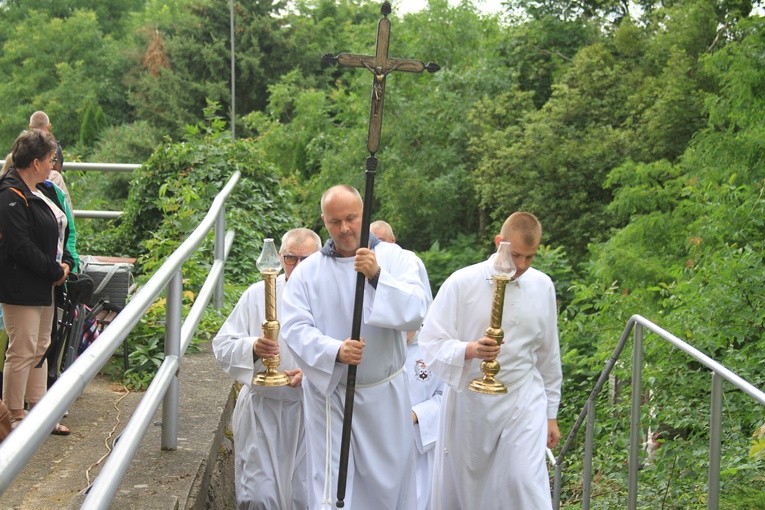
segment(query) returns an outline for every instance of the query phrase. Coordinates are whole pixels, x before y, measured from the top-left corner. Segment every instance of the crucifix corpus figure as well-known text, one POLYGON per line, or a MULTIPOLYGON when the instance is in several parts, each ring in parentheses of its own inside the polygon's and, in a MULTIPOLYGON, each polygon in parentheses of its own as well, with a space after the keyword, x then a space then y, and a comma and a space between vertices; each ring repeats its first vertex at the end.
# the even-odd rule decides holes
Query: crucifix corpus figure
POLYGON ((381 133, 386 77, 393 71, 416 72, 436 72, 439 65, 388 57, 391 3, 385 1, 378 26, 375 56, 344 54, 323 56, 324 62, 368 69, 373 78, 367 149, 364 198, 351 186, 339 185, 328 189, 321 198, 322 219, 331 237, 317 256, 306 259, 285 290, 283 305, 283 328, 285 340, 305 375, 303 382, 306 408, 306 421, 311 509, 325 508, 335 499, 337 508, 345 507, 346 489, 350 507, 368 510, 415 509, 416 499, 411 410, 403 367, 406 357, 405 331, 416 330, 421 324, 432 297, 429 287, 421 281, 416 261, 395 244, 381 242, 369 233, 375 174, 381 133), (332 486, 337 467, 337 491, 333 494, 332 486), (355 294, 353 309, 349 306, 351 294, 355 294), (354 420, 354 397, 358 402, 354 420))
POLYGON ((385 1, 381 9, 383 17, 379 22, 378 27, 376 49, 374 56, 361 55, 348 53, 341 53, 336 56, 325 54, 322 58, 325 63, 336 62, 343 66, 367 68, 373 75, 373 80, 367 148, 370 154, 373 155, 378 153, 382 123, 386 76, 393 71, 419 73, 426 71, 433 74, 441 68, 438 64, 432 63, 425 64, 420 60, 393 58, 388 56, 390 36, 391 22, 387 17, 391 11, 390 3, 385 1))

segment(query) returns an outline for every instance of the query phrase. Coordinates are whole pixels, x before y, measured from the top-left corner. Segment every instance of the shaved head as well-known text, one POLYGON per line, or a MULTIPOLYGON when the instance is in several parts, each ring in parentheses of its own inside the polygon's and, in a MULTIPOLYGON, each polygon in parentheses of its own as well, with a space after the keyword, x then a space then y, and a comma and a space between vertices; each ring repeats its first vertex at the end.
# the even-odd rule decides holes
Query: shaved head
POLYGON ((509 216, 502 226, 501 231, 495 238, 495 244, 499 249, 501 241, 510 243, 512 260, 516 267, 514 278, 518 278, 526 272, 531 266, 541 241, 542 230, 540 222, 533 214, 526 212, 516 212, 509 216))
POLYGON ((528 246, 538 245, 541 241, 542 231, 541 223, 533 214, 526 212, 515 212, 509 216, 502 226, 500 233, 501 237, 508 240, 512 235, 517 235, 528 246))
POLYGON ((336 185, 326 190, 322 195, 320 203, 322 214, 324 214, 327 203, 341 195, 345 195, 349 194, 354 196, 361 204, 362 200, 359 192, 352 186, 342 184, 340 185, 336 185))
POLYGON ((346 185, 338 185, 330 188, 322 195, 321 204, 323 222, 333 241, 335 250, 344 257, 354 256, 360 245, 363 204, 359 192, 353 187, 346 185))

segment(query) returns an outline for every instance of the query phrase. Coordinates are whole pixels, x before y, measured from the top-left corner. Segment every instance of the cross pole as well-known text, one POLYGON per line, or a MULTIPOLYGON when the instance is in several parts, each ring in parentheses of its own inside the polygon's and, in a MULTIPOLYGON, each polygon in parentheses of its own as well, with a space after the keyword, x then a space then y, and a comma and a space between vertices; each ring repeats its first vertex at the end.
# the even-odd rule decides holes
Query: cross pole
MULTIPOLYGON (((391 23, 387 16, 392 12, 390 2, 384 1, 381 7, 382 17, 378 24, 375 56, 371 56, 346 53, 341 53, 336 56, 325 54, 322 58, 324 63, 338 62, 341 66, 367 68, 373 75, 370 115, 368 132, 367 149, 370 155, 366 159, 366 178, 360 240, 360 246, 368 246, 375 173, 378 161, 375 155, 379 149, 382 121, 386 78, 389 73, 396 71, 415 73, 426 71, 433 73, 440 69, 439 64, 431 63, 425 64, 419 60, 392 58, 388 56, 391 23)), ((357 365, 349 365, 347 375, 337 492, 337 508, 343 508, 346 488, 351 429, 355 391, 357 365)), ((364 274, 359 272, 357 276, 351 338, 358 340, 360 336, 365 280, 364 274)))

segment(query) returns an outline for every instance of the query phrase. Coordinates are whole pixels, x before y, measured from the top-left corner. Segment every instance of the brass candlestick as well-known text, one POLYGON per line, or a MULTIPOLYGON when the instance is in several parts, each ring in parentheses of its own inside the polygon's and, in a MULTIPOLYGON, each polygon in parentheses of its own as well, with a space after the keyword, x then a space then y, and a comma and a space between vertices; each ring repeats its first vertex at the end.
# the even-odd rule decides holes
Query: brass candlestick
MULTIPOLYGON (((272 239, 268 238, 264 240, 263 250, 256 263, 264 280, 265 288, 265 304, 266 320, 262 323, 263 336, 278 343, 280 325, 277 320, 276 305, 276 279, 281 267, 281 261, 276 250, 272 239)), ((289 384, 289 377, 283 372, 279 372, 280 356, 278 355, 262 359, 266 370, 255 375, 252 380, 252 385, 265 386, 283 386, 289 384)))
MULTIPOLYGON (((504 331, 501 329, 506 285, 512 278, 516 271, 511 254, 510 243, 501 241, 494 263, 496 269, 501 272, 492 276, 492 280, 494 292, 491 312, 490 325, 485 331, 485 336, 496 341, 499 346, 503 343, 504 331)), ((482 361, 480 367, 484 377, 474 379, 468 386, 470 390, 485 394, 494 395, 507 394, 507 388, 503 383, 494 378, 500 371, 500 364, 495 360, 482 361)))

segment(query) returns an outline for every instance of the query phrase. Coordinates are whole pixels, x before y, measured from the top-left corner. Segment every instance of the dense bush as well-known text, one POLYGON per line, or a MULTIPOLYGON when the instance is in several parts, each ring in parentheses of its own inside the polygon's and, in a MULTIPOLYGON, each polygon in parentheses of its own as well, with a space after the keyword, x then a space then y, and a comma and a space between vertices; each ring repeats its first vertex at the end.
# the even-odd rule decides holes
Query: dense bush
MULTIPOLYGON (((102 245, 104 253, 137 257, 138 282, 143 282, 155 272, 205 216, 213 200, 236 170, 243 175, 226 205, 226 229, 233 229, 237 234, 227 264, 227 280, 234 283, 234 292, 238 292, 260 277, 254 262, 260 253, 263 237, 279 238, 283 232, 297 225, 289 195, 281 186, 277 177, 249 139, 232 140, 229 133, 223 131, 225 125, 214 113, 217 105, 210 105, 206 120, 188 128, 186 141, 177 143, 167 142, 158 148, 133 177, 124 215, 120 224, 107 239, 111 244, 102 245)), ((140 386, 148 380, 158 361, 164 332, 164 308, 162 300, 152 307, 129 337, 132 363, 128 376, 132 385, 140 386)), ((192 304, 212 264, 213 235, 211 231, 201 248, 183 266, 185 310, 192 304)), ((210 338, 220 326, 223 316, 215 311, 209 311, 206 320, 200 328, 198 339, 210 338)))

